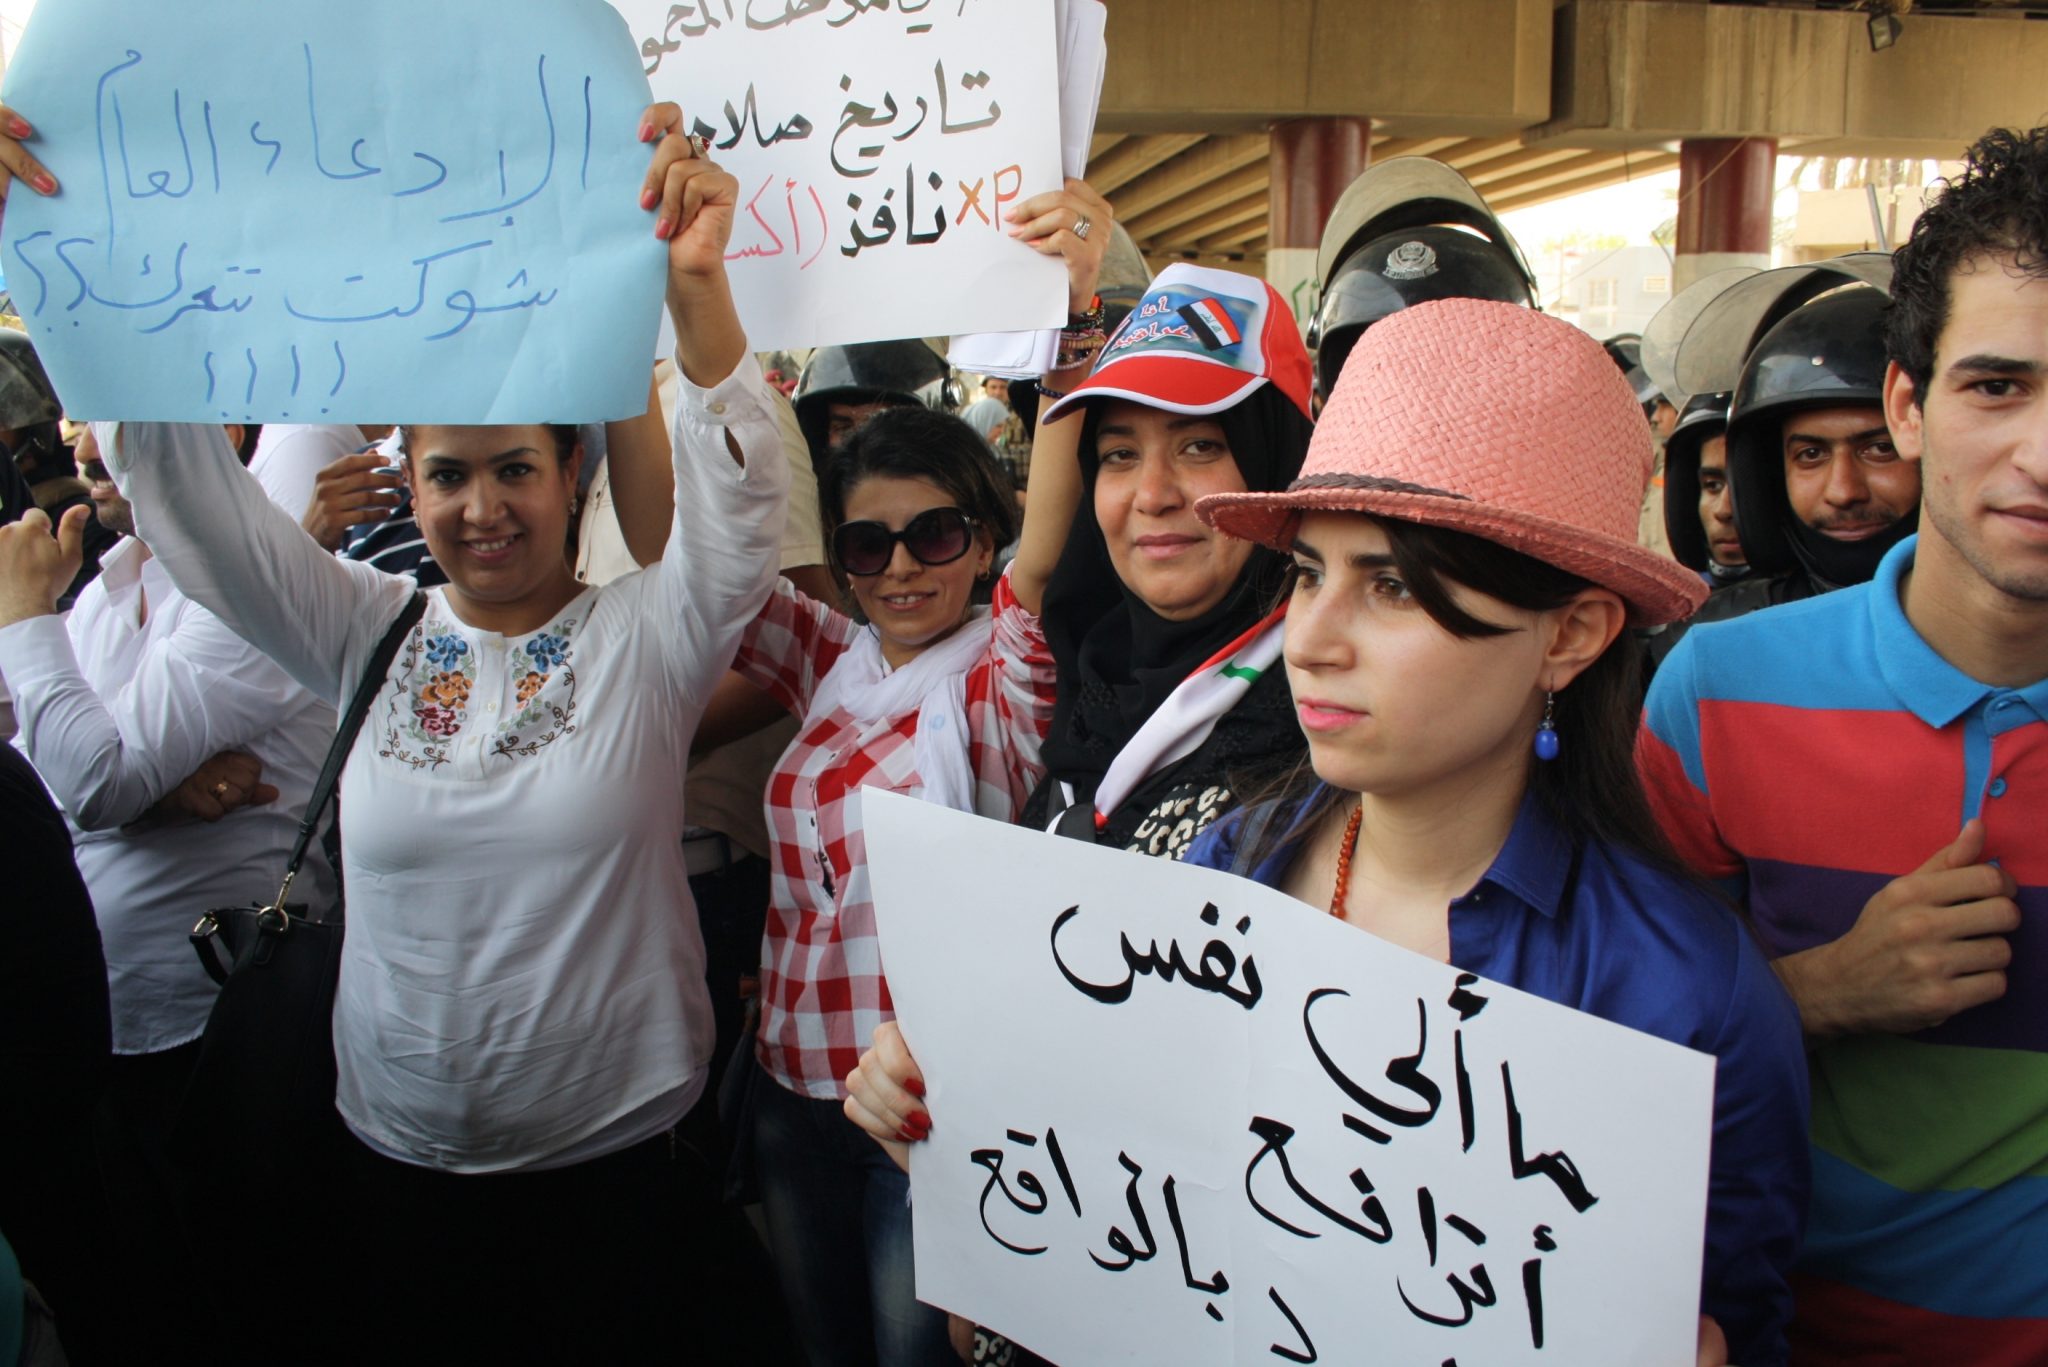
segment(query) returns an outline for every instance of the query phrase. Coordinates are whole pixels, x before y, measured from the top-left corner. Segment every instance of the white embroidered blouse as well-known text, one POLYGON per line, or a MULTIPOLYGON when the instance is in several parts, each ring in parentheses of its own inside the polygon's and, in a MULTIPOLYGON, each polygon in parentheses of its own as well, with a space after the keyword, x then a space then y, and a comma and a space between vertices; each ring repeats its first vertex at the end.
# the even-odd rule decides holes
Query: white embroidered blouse
MULTIPOLYGON (((426 1166, 473 1173, 554 1167, 620 1149, 672 1126, 700 1095, 713 1038, 701 939, 681 855, 684 759, 705 704, 775 578, 788 474, 758 365, 750 357, 712 390, 684 384, 674 432, 677 518, 660 564, 580 593, 542 630, 510 638, 459 621, 438 589, 398 656, 354 746, 341 786, 347 937, 334 1015, 339 1112, 360 1138, 388 1154, 426 1166), (729 431, 746 457, 743 469, 725 448, 729 431)), ((145 537, 176 583, 322 697, 344 704, 381 636, 413 590, 410 581, 327 555, 240 468, 217 427, 127 424, 101 441, 145 537)))

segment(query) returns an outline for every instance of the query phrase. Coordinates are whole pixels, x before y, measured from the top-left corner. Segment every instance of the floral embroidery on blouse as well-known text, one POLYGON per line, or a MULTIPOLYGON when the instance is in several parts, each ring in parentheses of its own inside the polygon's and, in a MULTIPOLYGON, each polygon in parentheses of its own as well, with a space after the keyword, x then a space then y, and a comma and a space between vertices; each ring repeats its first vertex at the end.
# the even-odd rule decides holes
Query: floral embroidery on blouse
MULTIPOLYGON (((417 769, 433 769, 452 761, 451 743, 474 721, 473 705, 479 670, 477 656, 467 641, 445 622, 429 621, 416 628, 400 656, 396 688, 387 706, 381 755, 417 769)), ((526 758, 576 730, 576 680, 571 639, 578 621, 564 618, 527 641, 508 663, 514 677, 515 713, 496 728, 488 748, 491 755, 526 758)))

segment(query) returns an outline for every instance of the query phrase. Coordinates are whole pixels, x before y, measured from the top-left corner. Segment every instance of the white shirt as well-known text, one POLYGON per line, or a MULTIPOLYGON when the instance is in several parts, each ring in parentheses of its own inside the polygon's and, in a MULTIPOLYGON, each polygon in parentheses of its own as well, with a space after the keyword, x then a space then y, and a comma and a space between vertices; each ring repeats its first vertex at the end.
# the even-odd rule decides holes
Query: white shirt
MULTIPOLYGON (((766 857, 772 847, 762 809, 763 792, 772 769, 798 730, 798 718, 788 715, 755 732, 690 759, 684 796, 693 822, 691 833, 720 833, 756 856, 766 857)), ((781 570, 826 563, 817 486, 809 449, 790 400, 771 386, 765 391, 781 435, 780 450, 789 467, 790 487, 778 566, 781 570)), ((627 548, 612 499, 608 463, 598 471, 584 503, 578 538, 577 579, 600 584, 639 568, 627 548)), ((670 426, 676 409, 679 373, 666 358, 655 366, 658 398, 670 426)))
MULTIPOLYGON (((180 594, 142 544, 128 537, 103 557, 101 574, 81 595, 68 619, 43 615, 0 629, 0 671, 14 694, 21 727, 14 742, 38 770, 72 826, 78 865, 94 901, 109 970, 114 1049, 123 1055, 165 1050, 198 1037, 217 991, 185 938, 203 911, 274 900, 305 804, 333 733, 334 709, 307 692, 212 614, 180 594), (244 749, 263 763, 262 780, 281 790, 275 803, 238 809, 217 823, 139 824, 153 804, 217 752, 244 749)), ((292 897, 322 915, 333 904, 333 876, 316 841, 302 866, 292 897)))
MULTIPOLYGON (((621 1148, 675 1124, 701 1092, 713 1036, 700 935, 682 861, 682 765, 705 703, 773 582, 787 479, 758 368, 750 358, 711 391, 688 386, 676 427, 676 523, 660 564, 580 593, 542 630, 510 638, 461 623, 439 590, 395 660, 345 770, 341 793, 348 930, 334 1016, 340 1114, 367 1143, 418 1164, 465 1173, 540 1168, 621 1148), (747 457, 743 470, 725 449, 728 430, 747 457)), ((264 498, 212 428, 147 424, 102 443, 148 538, 173 576, 319 694, 340 699, 413 589, 409 581, 327 555, 264 498)))

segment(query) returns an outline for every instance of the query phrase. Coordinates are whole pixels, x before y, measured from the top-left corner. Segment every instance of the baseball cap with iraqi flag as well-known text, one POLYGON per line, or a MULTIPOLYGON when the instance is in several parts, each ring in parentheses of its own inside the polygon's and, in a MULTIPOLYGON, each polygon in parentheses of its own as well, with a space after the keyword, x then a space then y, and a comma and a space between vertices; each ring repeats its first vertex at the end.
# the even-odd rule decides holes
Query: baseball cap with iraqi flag
POLYGON ((1046 411, 1040 421, 1054 421, 1090 399, 1119 398, 1185 414, 1211 414, 1230 408, 1269 382, 1306 415, 1310 414, 1312 369, 1296 320, 1276 290, 1260 278, 1178 262, 1159 273, 1106 344, 1088 377, 1046 411))

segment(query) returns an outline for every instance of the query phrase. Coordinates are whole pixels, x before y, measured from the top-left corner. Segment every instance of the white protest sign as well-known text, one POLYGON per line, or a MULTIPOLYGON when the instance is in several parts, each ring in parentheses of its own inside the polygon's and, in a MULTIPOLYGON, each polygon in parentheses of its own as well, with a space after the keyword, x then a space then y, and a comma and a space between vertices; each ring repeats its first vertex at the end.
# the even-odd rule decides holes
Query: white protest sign
POLYGON ((868 857, 890 990, 907 1040, 925 1075, 934 1132, 912 1151, 918 1297, 973 1319, 1059 1363, 1551 1363, 1582 1367, 1689 1367, 1695 1358, 1715 1060, 1398 949, 1250 880, 1009 827, 881 791, 862 793, 868 857))
POLYGON ((740 181, 740 206, 727 256, 733 291, 752 346, 760 350, 1059 326, 1067 313, 1063 267, 1006 235, 1002 215, 1021 200, 1061 185, 1059 94, 1053 0, 692 0, 614 0, 639 43, 654 96, 679 103, 688 126, 711 142, 713 157, 740 181))

